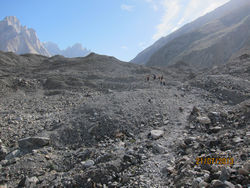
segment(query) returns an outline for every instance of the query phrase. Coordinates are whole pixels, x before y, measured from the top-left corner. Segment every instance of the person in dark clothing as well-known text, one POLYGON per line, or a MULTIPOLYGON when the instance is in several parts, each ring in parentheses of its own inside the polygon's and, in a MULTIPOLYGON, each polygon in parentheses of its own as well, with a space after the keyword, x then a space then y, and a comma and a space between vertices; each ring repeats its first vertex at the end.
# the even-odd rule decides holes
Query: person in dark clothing
POLYGON ((148 81, 150 80, 150 76, 148 75, 146 78, 147 82, 148 81))
POLYGON ((153 75, 153 79, 155 80, 156 79, 156 75, 154 73, 153 75))

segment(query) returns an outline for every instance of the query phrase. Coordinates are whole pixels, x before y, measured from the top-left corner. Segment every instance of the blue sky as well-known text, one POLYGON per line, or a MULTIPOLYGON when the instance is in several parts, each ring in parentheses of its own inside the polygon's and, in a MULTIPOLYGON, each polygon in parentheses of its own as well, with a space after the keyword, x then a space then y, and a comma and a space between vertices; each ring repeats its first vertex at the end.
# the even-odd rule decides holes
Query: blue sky
POLYGON ((128 61, 135 57, 138 53, 155 42, 159 38, 168 34, 179 28, 185 24, 197 18, 229 1, 230 0, 137 0, 0 0, 0 20, 7 16, 17 16, 22 25, 35 29, 39 38, 42 42, 49 41, 57 43, 61 49, 71 46, 75 43, 82 43, 83 46, 97 53, 114 56, 124 61, 128 61))

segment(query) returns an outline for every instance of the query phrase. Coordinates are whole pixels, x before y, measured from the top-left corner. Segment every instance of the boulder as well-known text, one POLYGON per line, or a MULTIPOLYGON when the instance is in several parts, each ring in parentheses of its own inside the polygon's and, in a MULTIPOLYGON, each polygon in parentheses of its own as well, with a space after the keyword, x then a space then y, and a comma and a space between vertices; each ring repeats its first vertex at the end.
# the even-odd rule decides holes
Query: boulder
POLYGON ((169 120, 166 120, 162 123, 165 125, 169 124, 169 120))
POLYGON ((197 119, 198 122, 202 124, 206 125, 211 123, 211 120, 206 116, 198 116, 197 119))
POLYGON ((216 180, 216 179, 212 181, 211 184, 213 188, 221 188, 225 186, 223 182, 219 180, 216 180))
POLYGON ((37 177, 33 177, 29 178, 30 177, 25 177, 23 178, 22 178, 18 185, 18 187, 34 187, 35 188, 37 183, 39 182, 39 179, 37 177))
POLYGON ((150 133, 151 137, 154 139, 158 139, 164 135, 164 131, 160 130, 152 130, 150 133))
POLYGON ((234 137, 233 140, 234 143, 237 143, 245 141, 239 137, 234 137))
POLYGON ((244 176, 248 176, 249 174, 250 173, 246 170, 248 169, 242 168, 241 167, 238 171, 238 173, 244 176))
POLYGON ((212 127, 208 130, 210 130, 210 132, 215 133, 217 133, 223 128, 219 126, 214 126, 216 127, 212 127))
POLYGON ((28 150, 37 149, 43 147, 47 145, 49 145, 50 141, 50 139, 46 137, 28 137, 23 139, 22 139, 18 141, 19 147, 21 149, 28 150))
POLYGON ((192 188, 199 188, 199 184, 204 181, 201 179, 203 178, 197 177, 199 178, 195 178, 192 183, 192 188))
POLYGON ((7 155, 6 155, 5 159, 8 160, 10 160, 19 156, 20 156, 21 153, 20 150, 15 150, 11 152, 7 155))
POLYGON ((222 181, 225 181, 229 179, 230 177, 230 173, 229 169, 228 169, 223 166, 221 172, 219 179, 222 181))
POLYGON ((80 163, 84 166, 82 167, 88 168, 94 165, 95 164, 93 160, 89 160, 85 161, 82 162, 80 163))

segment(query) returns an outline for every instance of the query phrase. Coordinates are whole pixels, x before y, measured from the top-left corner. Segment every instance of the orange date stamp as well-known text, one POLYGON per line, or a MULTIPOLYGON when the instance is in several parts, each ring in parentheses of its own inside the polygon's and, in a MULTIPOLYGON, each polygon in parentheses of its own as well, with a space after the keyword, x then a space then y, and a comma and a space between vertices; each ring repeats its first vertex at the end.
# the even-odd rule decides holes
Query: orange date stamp
POLYGON ((206 164, 211 165, 233 165, 234 163, 234 159, 232 158, 207 158, 201 157, 199 158, 200 157, 196 158, 196 165, 202 165, 206 164))

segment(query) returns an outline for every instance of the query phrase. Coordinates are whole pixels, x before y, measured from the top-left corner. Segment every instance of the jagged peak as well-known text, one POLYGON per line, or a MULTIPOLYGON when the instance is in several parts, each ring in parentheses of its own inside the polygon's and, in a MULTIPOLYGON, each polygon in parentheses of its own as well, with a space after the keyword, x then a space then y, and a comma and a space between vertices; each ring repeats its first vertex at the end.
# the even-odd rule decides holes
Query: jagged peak
POLYGON ((9 26, 13 27, 13 29, 14 27, 17 33, 21 32, 22 27, 20 22, 16 16, 6 16, 3 21, 3 22, 9 26))
POLYGON ((6 20, 9 24, 14 25, 20 25, 20 22, 16 16, 6 16, 4 19, 5 22, 6 20))

